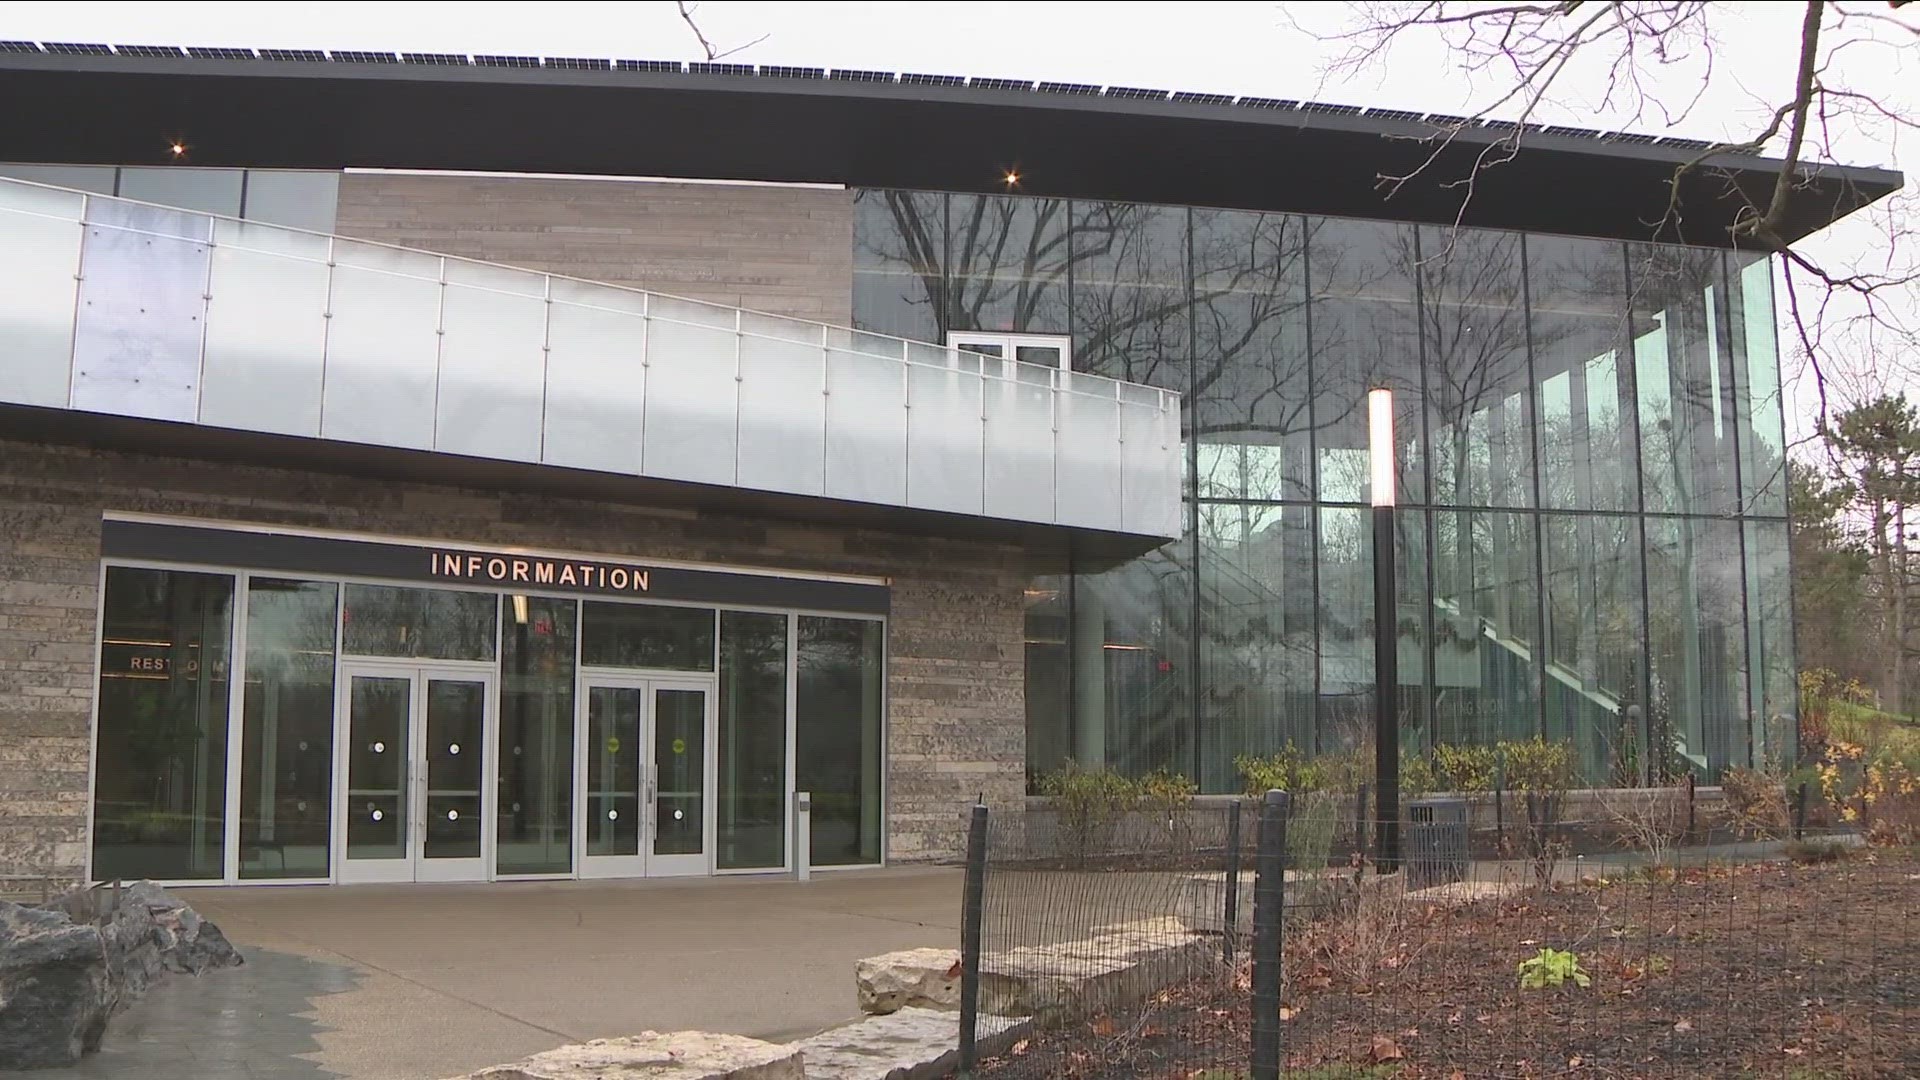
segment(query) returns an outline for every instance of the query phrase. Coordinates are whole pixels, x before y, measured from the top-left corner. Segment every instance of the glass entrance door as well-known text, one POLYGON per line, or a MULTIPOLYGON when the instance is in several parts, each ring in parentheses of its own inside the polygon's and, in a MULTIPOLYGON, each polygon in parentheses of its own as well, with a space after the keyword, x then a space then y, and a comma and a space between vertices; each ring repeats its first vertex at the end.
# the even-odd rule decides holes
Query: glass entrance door
POLYGON ((586 675, 582 679, 580 730, 581 877, 623 877, 697 875, 711 872, 713 727, 708 687, 702 684, 619 676, 586 675))
POLYGON ((485 812, 490 721, 494 691, 491 673, 418 667, 343 664, 339 769, 344 775, 336 821, 340 822, 340 881, 483 881, 487 879, 485 812))

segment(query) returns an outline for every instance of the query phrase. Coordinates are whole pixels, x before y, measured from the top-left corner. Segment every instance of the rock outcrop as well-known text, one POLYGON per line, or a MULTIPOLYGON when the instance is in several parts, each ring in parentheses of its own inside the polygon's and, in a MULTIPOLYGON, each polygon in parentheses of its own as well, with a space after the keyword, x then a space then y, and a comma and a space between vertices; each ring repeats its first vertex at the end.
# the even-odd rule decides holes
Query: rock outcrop
POLYGON ((123 890, 85 889, 70 892, 39 908, 0 901, 0 1061, 15 1069, 71 1065, 98 1048, 110 1016, 134 1002, 167 971, 195 974, 242 963, 242 958, 216 926, 157 885, 142 880, 123 890))
POLYGON ((909 1006, 936 1009, 957 1009, 959 1004, 960 970, 960 952, 954 949, 916 948, 856 960, 856 989, 859 1006, 867 1015, 887 1015, 909 1006))
POLYGON ((801 1053, 795 1046, 772 1044, 740 1036, 692 1031, 668 1033, 646 1032, 636 1035, 567 1045, 509 1064, 489 1067, 463 1076, 457 1080, 806 1080, 801 1053))

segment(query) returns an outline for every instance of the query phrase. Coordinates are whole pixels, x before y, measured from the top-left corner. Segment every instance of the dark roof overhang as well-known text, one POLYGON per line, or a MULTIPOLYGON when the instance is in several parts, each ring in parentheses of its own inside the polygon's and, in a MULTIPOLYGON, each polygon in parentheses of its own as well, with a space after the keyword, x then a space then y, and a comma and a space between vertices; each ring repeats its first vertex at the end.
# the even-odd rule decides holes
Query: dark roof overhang
MULTIPOLYGON (((170 161, 169 142, 185 140, 189 165, 327 169, 359 167, 742 179, 971 192, 1005 192, 1005 172, 1017 169, 1022 194, 1312 213, 1446 224, 1462 215, 1460 180, 1482 154, 1512 133, 1512 125, 1472 124, 1421 175, 1387 199, 1378 177, 1410 170, 1430 154, 1437 117, 1416 112, 1129 88, 749 65, 417 54, 0 43, 0 160, 124 164, 170 161)), ((1470 225, 1645 241, 1666 218, 1677 167, 1699 160, 1678 188, 1679 223, 1659 239, 1726 246, 1729 226, 1749 200, 1766 204, 1782 165, 1774 159, 1722 153, 1694 140, 1529 125, 1513 160, 1480 170, 1461 220, 1470 225)), ((1822 164, 1801 187, 1784 234, 1796 240, 1901 187, 1901 174, 1885 169, 1822 164)))

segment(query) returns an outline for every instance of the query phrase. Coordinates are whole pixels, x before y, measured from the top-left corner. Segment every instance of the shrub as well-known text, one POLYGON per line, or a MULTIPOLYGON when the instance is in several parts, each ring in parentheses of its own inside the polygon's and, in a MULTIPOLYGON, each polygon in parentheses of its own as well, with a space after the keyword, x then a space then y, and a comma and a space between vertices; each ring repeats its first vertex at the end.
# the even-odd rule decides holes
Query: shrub
POLYGON ((1286 847, 1290 865, 1303 870, 1320 870, 1328 865, 1341 810, 1345 800, 1334 792, 1306 793, 1295 801, 1288 821, 1286 847))
POLYGON ((1504 761, 1506 787, 1521 793, 1526 817, 1526 827, 1522 833, 1526 856, 1532 865, 1538 884, 1545 885, 1550 882, 1559 857, 1565 845, 1558 834, 1565 794, 1574 782, 1576 772, 1570 748, 1565 743, 1549 742, 1538 737, 1524 741, 1502 742, 1497 748, 1504 761))
POLYGON ((1138 781, 1101 769, 1086 769, 1069 760, 1061 769, 1041 777, 1040 793, 1049 799, 1058 819, 1058 841, 1063 855, 1079 862, 1108 848, 1121 817, 1141 803, 1141 793, 1138 781))
POLYGON ((1162 768, 1137 781, 1137 802, 1165 827, 1163 838, 1169 852, 1176 855, 1187 849, 1191 840, 1190 812, 1198 788, 1188 777, 1162 768))
POLYGON ((1496 777, 1498 758, 1496 748, 1489 746, 1458 746, 1439 743, 1432 750, 1432 765, 1437 789, 1460 793, 1475 793, 1492 791, 1496 777))
POLYGON ((1722 775, 1721 785, 1728 811, 1740 832, 1758 837, 1771 838, 1783 835, 1791 825, 1785 778, 1771 771, 1732 767, 1722 775))

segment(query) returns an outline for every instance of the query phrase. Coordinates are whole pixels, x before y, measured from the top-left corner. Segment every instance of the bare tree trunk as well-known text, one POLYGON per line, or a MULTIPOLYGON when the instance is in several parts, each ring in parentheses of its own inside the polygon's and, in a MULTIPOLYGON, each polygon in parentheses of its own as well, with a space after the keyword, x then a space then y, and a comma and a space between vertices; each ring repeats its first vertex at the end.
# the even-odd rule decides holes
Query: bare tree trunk
POLYGON ((1896 714, 1905 713, 1904 700, 1907 636, 1906 603, 1908 588, 1904 493, 1904 471, 1899 480, 1901 488, 1894 506, 1894 535, 1891 553, 1896 567, 1892 576, 1894 591, 1892 598, 1892 624, 1894 639, 1891 654, 1891 692, 1882 707, 1896 714))

